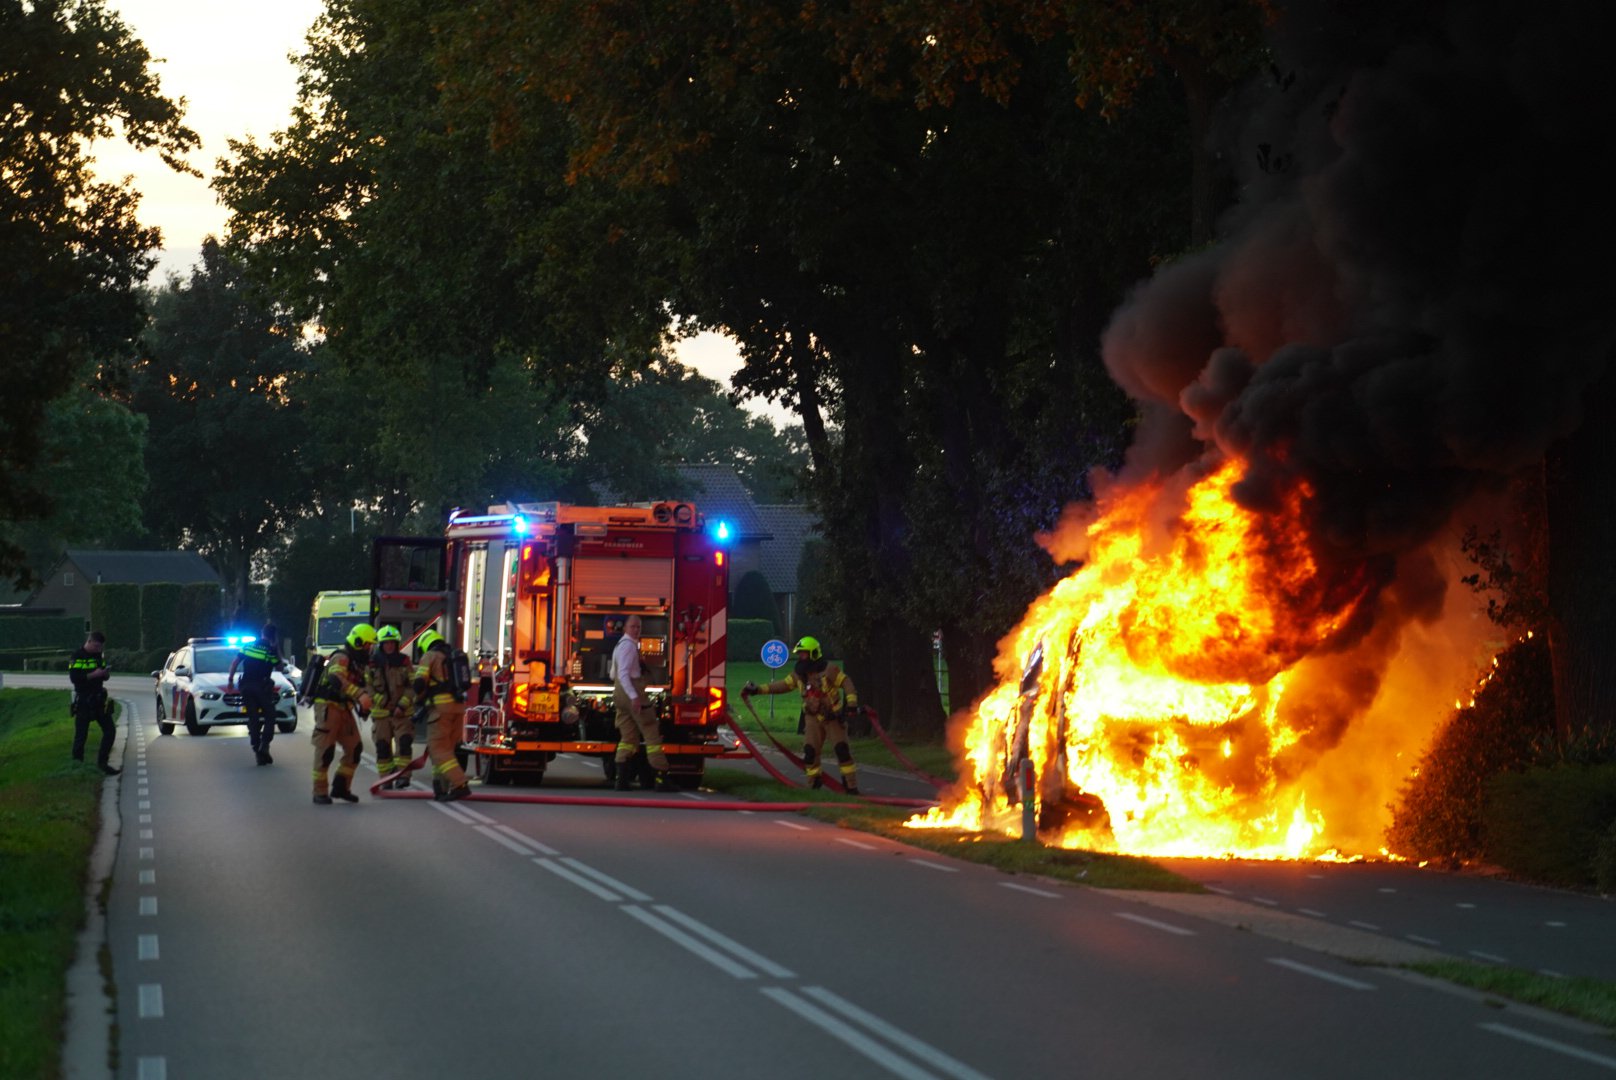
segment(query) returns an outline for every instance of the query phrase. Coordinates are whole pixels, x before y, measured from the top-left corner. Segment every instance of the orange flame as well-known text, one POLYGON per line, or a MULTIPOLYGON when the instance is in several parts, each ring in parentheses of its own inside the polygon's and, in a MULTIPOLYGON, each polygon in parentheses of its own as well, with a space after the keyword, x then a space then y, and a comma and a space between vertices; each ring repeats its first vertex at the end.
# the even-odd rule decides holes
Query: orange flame
POLYGON ((907 824, 1019 833, 1023 798, 1015 779, 1020 761, 1030 758, 1037 777, 1030 798, 1045 842, 1156 856, 1341 857, 1323 811, 1308 802, 1307 769, 1335 740, 1314 738, 1316 693, 1293 704, 1286 695, 1300 663, 1338 640, 1376 590, 1367 569, 1342 578, 1322 573, 1310 549, 1306 523, 1313 492, 1299 482, 1278 512, 1258 515, 1231 498, 1239 463, 1227 462, 1180 494, 1159 483, 1114 493, 1101 500, 1101 515, 1086 528, 1086 563, 1033 604, 1022 623, 1001 645, 999 685, 967 716, 960 781, 943 805, 907 824))

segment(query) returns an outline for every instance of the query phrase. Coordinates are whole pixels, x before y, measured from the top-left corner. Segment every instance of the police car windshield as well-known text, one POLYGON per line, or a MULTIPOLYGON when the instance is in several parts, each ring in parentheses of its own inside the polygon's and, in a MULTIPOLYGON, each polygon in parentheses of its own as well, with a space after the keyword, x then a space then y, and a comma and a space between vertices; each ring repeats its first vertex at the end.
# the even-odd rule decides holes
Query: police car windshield
POLYGON ((238 649, 226 647, 199 647, 194 650, 194 658, 193 673, 198 674, 220 674, 227 673, 238 649))

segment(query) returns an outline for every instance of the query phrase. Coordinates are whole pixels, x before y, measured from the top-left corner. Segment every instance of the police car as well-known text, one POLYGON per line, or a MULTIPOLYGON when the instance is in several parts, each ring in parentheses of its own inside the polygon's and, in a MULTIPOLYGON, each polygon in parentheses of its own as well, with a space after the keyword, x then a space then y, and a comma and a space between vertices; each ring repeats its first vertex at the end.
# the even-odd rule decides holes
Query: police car
MULTIPOLYGON (((191 638, 169 656, 162 669, 153 672, 159 730, 164 735, 172 734, 177 724, 182 722, 191 735, 205 735, 211 726, 246 723, 239 686, 242 671, 238 665, 236 690, 226 692, 230 667, 241 647, 255 639, 249 636, 191 638)), ((297 728, 296 691, 291 680, 277 672, 271 677, 278 693, 273 720, 281 733, 291 733, 297 728)))

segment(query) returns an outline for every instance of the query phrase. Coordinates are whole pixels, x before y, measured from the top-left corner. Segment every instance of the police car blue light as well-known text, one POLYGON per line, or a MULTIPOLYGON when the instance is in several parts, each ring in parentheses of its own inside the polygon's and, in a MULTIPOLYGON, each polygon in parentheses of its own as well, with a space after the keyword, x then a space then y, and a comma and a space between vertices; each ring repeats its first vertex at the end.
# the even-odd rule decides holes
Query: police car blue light
POLYGON ((728 522, 723 520, 717 520, 713 526, 712 530, 714 538, 721 543, 728 543, 732 537, 732 531, 728 522))

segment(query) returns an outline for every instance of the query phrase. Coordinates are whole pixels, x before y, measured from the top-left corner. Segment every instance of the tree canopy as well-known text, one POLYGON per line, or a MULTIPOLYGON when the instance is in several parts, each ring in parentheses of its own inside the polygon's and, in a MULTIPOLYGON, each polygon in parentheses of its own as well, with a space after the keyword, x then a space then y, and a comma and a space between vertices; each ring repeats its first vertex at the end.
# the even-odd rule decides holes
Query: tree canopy
MULTIPOLYGON (((5 363, 6 389, 0 396, 0 519, 16 523, 41 520, 57 512, 50 471, 40 472, 43 428, 52 403, 70 391, 90 363, 121 356, 141 329, 142 313, 137 288, 151 268, 160 234, 137 220, 138 194, 128 185, 97 181, 91 173, 90 142, 115 138, 158 153, 172 168, 188 170, 182 156, 197 145, 197 135, 182 124, 183 104, 163 96, 146 49, 100 0, 0 0, 0 40, 6 44, 0 79, 0 253, 0 356, 5 363)), ((0 573, 23 582, 28 576, 26 553, 13 536, 0 533, 0 573)))

